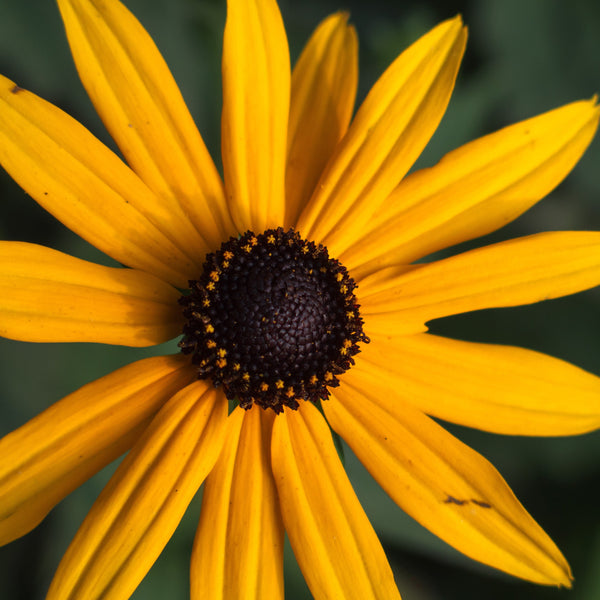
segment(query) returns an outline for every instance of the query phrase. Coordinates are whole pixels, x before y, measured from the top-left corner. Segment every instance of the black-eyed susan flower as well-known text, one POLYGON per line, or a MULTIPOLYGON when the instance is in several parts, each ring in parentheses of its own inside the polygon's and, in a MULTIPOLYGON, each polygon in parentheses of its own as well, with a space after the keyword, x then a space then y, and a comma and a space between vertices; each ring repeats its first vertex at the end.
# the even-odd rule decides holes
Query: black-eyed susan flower
POLYGON ((600 283, 600 232, 553 232, 511 240, 428 262, 420 260, 434 252, 490 232, 513 220, 554 188, 578 161, 594 134, 600 116, 595 100, 576 102, 478 139, 449 154, 435 167, 406 175, 443 117, 464 49, 467 34, 459 17, 440 24, 403 52, 376 83, 352 120, 357 78, 357 40, 345 14, 333 14, 316 29, 291 73, 284 28, 275 0, 230 0, 223 42, 222 180, 164 62, 146 31, 118 0, 58 0, 69 41, 84 86, 126 161, 122 160, 70 116, 3 77, 0 95, 0 161, 27 193, 72 230, 126 267, 100 266, 30 243, 0 242, 0 333, 7 338, 35 342, 91 342, 145 347, 181 336, 181 354, 139 360, 79 389, 0 441, 0 540, 5 544, 33 529, 58 502, 109 462, 128 452, 79 529, 52 582, 48 598, 128 598, 161 552, 197 490, 204 483, 201 515, 191 559, 192 599, 282 598, 284 530, 315 598, 399 598, 392 571, 336 453, 330 428, 339 434, 397 504, 431 531, 468 556, 516 576, 542 584, 570 586, 570 568, 556 546, 520 504, 494 467, 426 415, 494 432, 528 435, 569 435, 594 430, 600 423, 600 383, 598 378, 560 360, 520 348, 462 342, 426 333, 429 320, 479 309, 531 303, 584 290, 600 283))

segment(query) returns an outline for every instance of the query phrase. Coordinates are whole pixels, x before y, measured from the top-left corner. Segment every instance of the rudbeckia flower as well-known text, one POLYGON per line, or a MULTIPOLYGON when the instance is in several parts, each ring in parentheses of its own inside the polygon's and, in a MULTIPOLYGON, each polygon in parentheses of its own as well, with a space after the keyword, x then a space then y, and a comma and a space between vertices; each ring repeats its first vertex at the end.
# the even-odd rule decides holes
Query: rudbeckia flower
POLYGON ((229 0, 223 50, 222 179, 158 50, 136 18, 118 0, 57 0, 81 81, 123 156, 123 160, 63 111, 2 77, 0 98, 0 160, 7 171, 45 210, 124 267, 100 266, 33 243, 0 242, 0 335, 32 342, 88 342, 144 347, 180 337, 181 353, 138 360, 73 392, 0 441, 0 540, 5 544, 33 529, 57 503, 107 464, 126 454, 64 554, 47 596, 52 599, 129 598, 162 550, 200 486, 204 484, 200 519, 191 558, 192 599, 283 598, 283 536, 285 531, 314 598, 399 598, 391 567, 338 457, 331 430, 339 434, 397 505, 443 540, 471 558, 534 583, 570 586, 570 567, 550 538, 524 509, 495 468, 430 417, 499 433, 522 435, 572 435, 594 430, 600 423, 600 381, 596 377, 558 359, 520 348, 456 341, 426 332, 430 320, 480 309, 528 304, 577 292, 600 284, 600 232, 555 232, 532 235, 428 261, 431 254, 494 231, 523 213, 562 181, 588 146, 600 117, 595 100, 575 102, 466 144, 431 168, 407 174, 439 124, 452 91, 467 37, 460 17, 441 23, 405 50, 379 78, 352 119, 357 81, 357 41, 345 14, 334 14, 318 26, 291 72, 282 18, 274 0, 229 0))

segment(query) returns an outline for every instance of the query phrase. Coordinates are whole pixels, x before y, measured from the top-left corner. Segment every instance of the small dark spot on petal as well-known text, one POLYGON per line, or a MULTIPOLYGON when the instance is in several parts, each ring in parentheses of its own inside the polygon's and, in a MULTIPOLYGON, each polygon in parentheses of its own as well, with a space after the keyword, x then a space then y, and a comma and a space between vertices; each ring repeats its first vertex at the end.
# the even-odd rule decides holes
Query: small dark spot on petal
POLYGON ((471 499, 471 502, 483 508, 492 508, 490 504, 485 502, 474 499, 471 499))
POLYGON ((24 91, 24 88, 22 88, 19 86, 15 84, 13 88, 11 89, 11 93, 16 94, 22 91, 24 91))
POLYGON ((474 499, 458 499, 452 496, 448 495, 447 496, 443 503, 451 504, 455 504, 459 506, 462 506, 469 503, 472 503, 482 508, 486 508, 488 509, 492 508, 492 505, 486 502, 474 499))
POLYGON ((455 504, 461 506, 467 503, 469 501, 467 500, 461 500, 449 495, 448 495, 444 502, 445 503, 451 504, 455 504))

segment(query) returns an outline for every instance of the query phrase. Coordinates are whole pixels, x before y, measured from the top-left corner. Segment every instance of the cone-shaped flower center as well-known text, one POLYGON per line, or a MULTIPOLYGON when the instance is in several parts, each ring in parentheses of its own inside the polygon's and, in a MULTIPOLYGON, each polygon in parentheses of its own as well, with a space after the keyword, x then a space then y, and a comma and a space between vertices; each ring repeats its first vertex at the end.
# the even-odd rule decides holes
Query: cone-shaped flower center
POLYGON ((252 231, 224 243, 218 251, 208 255, 199 279, 190 282, 191 292, 180 299, 186 320, 183 338, 179 345, 184 353, 193 355, 199 378, 212 378, 215 386, 222 386, 229 400, 236 399, 243 408, 250 408, 254 403, 281 413, 284 405, 296 409, 300 399, 316 401, 329 397, 327 387, 338 385, 337 377, 354 363, 352 356, 359 352, 358 343, 368 341, 362 330, 362 321, 353 291, 356 285, 339 261, 329 258, 326 247, 303 240, 298 233, 279 228, 255 235, 252 231))

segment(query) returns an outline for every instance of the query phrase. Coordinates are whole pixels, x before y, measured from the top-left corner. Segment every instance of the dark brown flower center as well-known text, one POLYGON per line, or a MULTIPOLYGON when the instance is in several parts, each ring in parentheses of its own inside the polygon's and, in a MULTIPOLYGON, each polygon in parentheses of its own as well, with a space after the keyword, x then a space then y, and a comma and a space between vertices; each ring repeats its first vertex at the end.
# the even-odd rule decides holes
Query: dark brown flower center
POLYGON ((328 388, 339 385, 337 377, 354 363, 352 356, 359 352, 358 342, 369 342, 363 332, 359 308, 353 292, 356 285, 339 261, 329 258, 326 247, 303 240, 298 233, 278 228, 256 235, 251 231, 224 243, 218 251, 208 255, 200 279, 190 281, 190 293, 180 299, 186 321, 183 340, 179 344, 183 353, 191 354, 200 378, 212 378, 214 386, 222 386, 228 399, 237 401, 242 408, 250 408, 254 403, 279 413, 285 405, 295 410, 300 399, 316 402, 328 398, 328 388))

